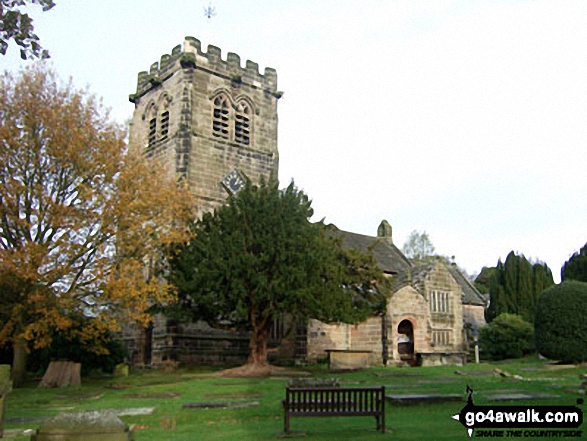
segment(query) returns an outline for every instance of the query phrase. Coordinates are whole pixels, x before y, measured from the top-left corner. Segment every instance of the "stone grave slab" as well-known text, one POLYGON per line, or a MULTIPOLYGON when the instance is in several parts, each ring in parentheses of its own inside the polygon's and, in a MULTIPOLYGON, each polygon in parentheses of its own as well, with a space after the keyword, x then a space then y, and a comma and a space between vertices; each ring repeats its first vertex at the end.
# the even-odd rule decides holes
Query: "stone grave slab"
POLYGON ((236 399, 258 399, 262 398, 263 393, 254 391, 236 391, 232 392, 209 393, 204 395, 203 398, 206 400, 213 400, 230 401, 236 399))
POLYGON ((184 403, 182 407, 186 409, 200 409, 223 408, 233 408, 256 407, 260 405, 258 401, 245 402, 247 401, 242 401, 240 402, 198 402, 184 403))
POLYGON ((159 399, 172 398, 176 398, 181 396, 181 394, 176 392, 162 392, 158 393, 142 393, 124 394, 123 396, 124 398, 139 399, 159 399))
POLYGON ((133 441, 132 433, 127 425, 118 418, 114 412, 108 411, 84 411, 73 413, 63 413, 44 423, 31 437, 31 441, 59 441, 63 440, 74 441, 133 441))
POLYGON ((494 374, 494 370, 488 370, 470 371, 456 370, 455 369, 454 374, 462 376, 491 376, 494 374))
POLYGON ((2 436, 4 428, 4 424, 6 405, 7 395, 12 391, 11 369, 11 365, 0 365, 0 439, 2 436))
POLYGON ((512 393, 505 393, 488 395, 487 398, 490 401, 518 401, 540 399, 545 399, 558 398, 561 396, 552 394, 544 393, 536 393, 514 392, 512 393))
POLYGON ((459 394, 387 394, 386 398, 388 402, 399 405, 403 405, 424 404, 428 403, 451 402, 458 402, 463 401, 463 397, 459 394))
POLYGON ((108 409, 107 412, 111 412, 118 416, 145 416, 152 415, 155 410, 155 407, 143 407, 141 408, 134 408, 112 409, 108 409))

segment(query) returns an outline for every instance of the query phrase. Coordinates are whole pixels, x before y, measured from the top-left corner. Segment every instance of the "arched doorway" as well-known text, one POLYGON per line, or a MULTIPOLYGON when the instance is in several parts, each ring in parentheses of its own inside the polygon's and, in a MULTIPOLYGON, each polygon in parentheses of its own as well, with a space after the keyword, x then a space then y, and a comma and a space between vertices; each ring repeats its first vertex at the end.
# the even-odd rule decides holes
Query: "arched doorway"
POLYGON ((412 322, 408 320, 404 320, 399 323, 397 330, 398 333, 397 344, 398 353, 400 357, 400 360, 407 362, 411 364, 414 359, 414 334, 412 322))

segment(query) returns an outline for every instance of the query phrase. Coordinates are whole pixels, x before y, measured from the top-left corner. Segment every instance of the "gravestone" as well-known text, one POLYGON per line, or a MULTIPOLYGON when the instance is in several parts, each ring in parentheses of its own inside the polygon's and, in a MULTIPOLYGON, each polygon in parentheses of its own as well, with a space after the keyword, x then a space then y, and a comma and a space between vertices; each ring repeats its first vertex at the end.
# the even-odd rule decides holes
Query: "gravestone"
POLYGON ((293 388, 340 388, 340 380, 336 378, 296 378, 289 381, 289 386, 293 388))
POLYGON ((63 413, 43 424, 31 437, 31 441, 133 441, 133 435, 128 426, 118 418, 114 412, 108 411, 84 411, 73 413, 63 413))
POLYGON ((7 396, 12 389, 12 382, 10 378, 11 370, 11 365, 0 365, 0 438, 3 437, 4 422, 7 396))

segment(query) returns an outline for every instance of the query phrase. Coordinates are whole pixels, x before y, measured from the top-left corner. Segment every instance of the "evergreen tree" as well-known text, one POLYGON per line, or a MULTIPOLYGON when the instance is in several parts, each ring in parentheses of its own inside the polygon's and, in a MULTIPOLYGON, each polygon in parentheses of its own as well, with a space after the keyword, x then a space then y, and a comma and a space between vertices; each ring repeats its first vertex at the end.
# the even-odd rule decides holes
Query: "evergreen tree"
POLYGON ((280 191, 276 180, 255 186, 248 182, 244 189, 213 213, 207 213, 192 226, 196 238, 180 248, 170 262, 170 280, 177 288, 180 300, 179 309, 190 313, 193 320, 205 320, 211 325, 250 332, 248 364, 238 373, 252 375, 266 373, 270 368, 267 363, 267 345, 273 318, 285 313, 301 318, 314 318, 327 322, 341 322, 354 323, 364 320, 375 311, 384 311, 386 278, 377 267, 375 259, 353 251, 343 250, 337 234, 322 223, 310 223, 313 212, 309 198, 292 184, 280 191))
POLYGON ((534 312, 537 299, 541 292, 554 284, 552 273, 545 263, 537 263, 533 265, 522 255, 518 256, 512 251, 508 255, 504 264, 499 260, 496 268, 485 268, 475 282, 488 285, 490 297, 490 304, 487 311, 487 320, 491 321, 502 313, 518 314, 526 321, 533 322, 534 312))
POLYGON ((573 280, 578 281, 587 282, 587 242, 579 252, 575 252, 563 266, 561 270, 561 281, 568 281, 573 280))

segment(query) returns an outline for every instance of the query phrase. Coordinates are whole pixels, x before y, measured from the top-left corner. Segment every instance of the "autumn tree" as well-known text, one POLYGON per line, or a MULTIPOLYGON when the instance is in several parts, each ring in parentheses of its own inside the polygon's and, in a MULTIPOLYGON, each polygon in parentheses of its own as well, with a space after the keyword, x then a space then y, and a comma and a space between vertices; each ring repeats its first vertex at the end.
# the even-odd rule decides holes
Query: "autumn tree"
POLYGON ((0 54, 5 55, 11 40, 20 47, 20 54, 22 59, 33 58, 48 58, 48 52, 41 47, 39 38, 34 32, 33 20, 27 12, 22 12, 21 8, 33 4, 41 6, 43 11, 47 11, 55 6, 54 0, 0 0, 0 54))
POLYGON ((309 221, 313 213, 308 197, 291 183, 286 189, 279 189, 277 181, 272 179, 257 186, 249 183, 234 197, 230 197, 227 204, 204 216, 192 226, 196 239, 177 249, 177 253, 170 261, 170 281, 177 286, 180 302, 178 306, 182 312, 190 312, 192 320, 206 320, 210 325, 250 332, 248 362, 238 373, 254 375, 267 373, 269 369, 267 345, 273 318, 287 313, 299 318, 313 318, 328 322, 359 322, 377 310, 384 310, 386 282, 374 259, 354 251, 343 250, 337 229, 309 221))
MULTIPOLYGON (((125 145, 123 130, 109 119, 95 98, 64 84, 40 63, 25 70, 16 78, 7 73, 0 77, 0 189, 0 282, 2 301, 0 308, 0 343, 13 343, 16 384, 22 378, 24 354, 29 341, 37 348, 49 346, 53 334, 72 330, 80 341, 100 341, 95 337, 113 329, 126 319, 149 322, 148 308, 153 304, 171 299, 169 287, 156 276, 156 262, 163 246, 186 238, 181 219, 190 217, 189 197, 172 176, 164 172, 153 162, 147 162, 136 150, 125 145), (76 327, 75 317, 92 316, 91 326, 76 327)), ((97 345, 94 351, 104 350, 97 345)))

